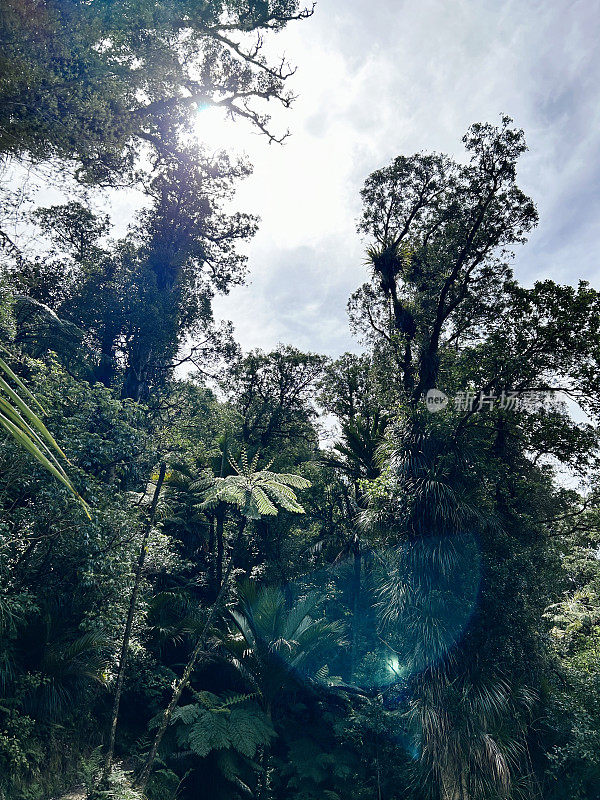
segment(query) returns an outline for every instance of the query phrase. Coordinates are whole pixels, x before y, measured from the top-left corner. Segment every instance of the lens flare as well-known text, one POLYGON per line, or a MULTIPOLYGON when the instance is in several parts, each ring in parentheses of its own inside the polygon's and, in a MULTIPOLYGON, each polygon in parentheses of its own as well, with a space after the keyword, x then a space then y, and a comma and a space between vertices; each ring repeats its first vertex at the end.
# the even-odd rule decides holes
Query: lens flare
POLYGON ((205 103, 197 105, 194 125, 197 138, 208 150, 224 150, 241 155, 247 148, 249 140, 249 132, 248 127, 238 120, 233 119, 224 109, 205 103))
POLYGON ((460 640, 476 607, 481 571, 479 551, 475 537, 469 533, 444 537, 423 537, 395 548, 363 552, 359 560, 353 556, 307 575, 289 589, 296 597, 315 591, 321 598, 318 611, 327 621, 339 623, 344 632, 344 642, 318 649, 302 667, 314 681, 315 675, 326 683, 340 683, 369 691, 376 691, 406 684, 411 677, 440 662, 460 640))

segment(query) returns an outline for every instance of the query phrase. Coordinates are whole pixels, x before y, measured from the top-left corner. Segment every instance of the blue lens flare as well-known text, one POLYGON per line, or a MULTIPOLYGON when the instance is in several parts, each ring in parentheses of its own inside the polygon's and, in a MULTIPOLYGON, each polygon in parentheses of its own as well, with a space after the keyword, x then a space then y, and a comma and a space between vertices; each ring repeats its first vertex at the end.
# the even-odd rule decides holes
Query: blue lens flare
POLYGON ((315 591, 322 598, 317 611, 326 621, 337 623, 343 631, 343 643, 330 643, 314 652, 301 666, 308 677, 330 683, 341 683, 368 691, 405 686, 411 677, 440 662, 461 639, 476 608, 481 576, 480 554, 475 535, 465 534, 442 537, 425 537, 383 550, 365 550, 359 559, 352 556, 307 575, 288 589, 297 597, 315 591))

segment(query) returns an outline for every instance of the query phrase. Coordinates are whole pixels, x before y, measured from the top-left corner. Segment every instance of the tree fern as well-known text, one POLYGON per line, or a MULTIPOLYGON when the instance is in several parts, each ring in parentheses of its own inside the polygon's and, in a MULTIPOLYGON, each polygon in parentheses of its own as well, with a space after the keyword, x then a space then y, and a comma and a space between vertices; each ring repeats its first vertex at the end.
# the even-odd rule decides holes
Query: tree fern
POLYGON ((242 450, 239 464, 229 460, 235 474, 224 477, 215 477, 206 491, 204 499, 199 507, 205 509, 213 509, 220 503, 236 506, 246 519, 258 519, 264 516, 275 516, 278 512, 278 506, 293 513, 304 513, 304 509, 298 501, 294 489, 304 489, 310 487, 310 482, 301 476, 288 473, 275 473, 265 469, 257 471, 258 453, 249 463, 246 451, 242 450))
POLYGON ((243 581, 238 588, 239 606, 230 612, 236 630, 221 634, 219 641, 232 659, 248 686, 259 692, 263 706, 268 710, 276 697, 290 681, 299 669, 310 679, 329 674, 324 665, 324 654, 341 645, 343 629, 341 625, 318 616, 316 612, 321 598, 316 593, 300 599, 289 609, 283 592, 275 587, 258 587, 253 581, 243 581))
MULTIPOLYGON (((206 472, 198 481, 199 486, 206 487, 204 500, 197 508, 212 509, 223 503, 236 506, 240 513, 241 519, 237 534, 238 541, 244 530, 248 520, 260 519, 262 515, 274 515, 278 513, 276 502, 285 509, 297 513, 304 513, 304 509, 298 502, 292 488, 308 488, 311 484, 307 479, 297 475, 271 473, 268 469, 257 471, 259 453, 255 455, 252 462, 248 461, 247 452, 242 450, 240 464, 229 460, 235 474, 224 477, 215 477, 207 480, 206 472)), ((204 640, 212 622, 213 617, 226 593, 233 568, 232 558, 215 602, 211 608, 201 633, 184 670, 182 677, 176 684, 147 758, 136 783, 142 790, 146 786, 160 743, 183 691, 188 685, 194 668, 204 645, 204 640)), ((260 684, 253 684, 258 690, 260 684)))

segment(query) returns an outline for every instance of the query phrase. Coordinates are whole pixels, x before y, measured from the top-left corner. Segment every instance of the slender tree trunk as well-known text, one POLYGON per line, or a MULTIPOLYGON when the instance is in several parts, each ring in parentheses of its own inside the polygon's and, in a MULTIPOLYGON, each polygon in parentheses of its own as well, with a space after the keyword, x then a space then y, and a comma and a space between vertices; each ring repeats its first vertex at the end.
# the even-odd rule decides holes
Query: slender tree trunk
MULTIPOLYGON (((261 771, 257 788, 257 800, 264 800, 268 797, 269 787, 268 772, 270 756, 270 746, 266 744, 261 747, 260 759, 261 771)), ((270 721, 272 721, 271 704, 269 701, 266 708, 265 712, 270 721)))
POLYGON ((360 610, 361 588, 362 557, 359 537, 355 534, 353 545, 354 568, 353 573, 353 604, 352 627, 351 655, 350 672, 350 682, 352 682, 357 665, 359 625, 360 610))
POLYGON ((224 527, 225 509, 222 507, 218 507, 216 513, 216 532, 217 554, 216 560, 215 583, 217 595, 221 588, 223 573, 224 551, 224 527))
POLYGON ((154 522, 159 496, 164 480, 167 465, 163 461, 160 465, 158 478, 146 523, 144 529, 141 546, 135 573, 134 584, 130 598, 129 606, 122 643, 113 704, 108 748, 103 774, 106 779, 110 773, 113 757, 120 702, 128 653, 129 644, 144 563, 146 557, 148 538, 154 522))
MULTIPOLYGON (((376 794, 377 800, 383 800, 383 792, 381 782, 380 746, 380 737, 376 727, 374 731, 374 736, 373 740, 375 753, 375 766, 376 788, 376 794)), ((382 694, 378 692, 377 696, 376 707, 378 717, 377 724, 379 728, 379 724, 384 714, 384 698, 382 694)))
POLYGON ((383 796, 381 793, 381 770, 379 766, 379 753, 378 751, 375 761, 375 766, 377 778, 377 800, 382 800, 383 796))
POLYGON ((206 635, 217 611, 226 593, 234 562, 234 555, 237 543, 240 539, 246 525, 246 519, 242 518, 227 570, 218 595, 211 608, 204 626, 185 668, 181 678, 175 687, 170 701, 165 711, 146 761, 142 770, 134 783, 134 787, 144 791, 147 784, 158 749, 171 719, 173 713, 185 688, 187 687, 199 657, 204 649, 206 635))
MULTIPOLYGON (((216 534, 217 552, 216 561, 215 580, 216 596, 219 592, 222 584, 224 553, 224 523, 226 512, 226 507, 220 503, 215 512, 216 522, 216 534)), ((220 478, 224 477, 226 466, 226 460, 228 452, 228 438, 226 437, 223 443, 221 455, 220 474, 220 478)))
POLYGON ((209 517, 209 529, 208 552, 208 565, 209 583, 210 591, 213 591, 215 583, 215 563, 214 559, 215 551, 215 518, 214 515, 209 517))
POLYGON ((260 765, 261 771, 259 776, 256 794, 257 800, 264 800, 266 793, 267 758, 267 747, 265 745, 261 747, 260 758, 260 765))

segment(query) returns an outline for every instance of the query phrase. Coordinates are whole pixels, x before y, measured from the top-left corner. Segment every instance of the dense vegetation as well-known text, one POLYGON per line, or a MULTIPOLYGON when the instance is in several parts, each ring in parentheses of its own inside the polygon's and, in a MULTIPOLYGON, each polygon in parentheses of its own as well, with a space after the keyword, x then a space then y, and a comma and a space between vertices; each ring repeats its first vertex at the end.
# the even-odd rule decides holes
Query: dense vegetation
POLYGON ((284 85, 292 69, 263 55, 263 36, 311 14, 292 1, 211 0, 162 3, 4 0, 1 7, 0 151, 7 167, 1 207, 5 219, 18 219, 18 239, 0 229, 0 394, 0 798, 36 800, 75 791, 91 797, 292 800, 477 800, 519 798, 590 800, 600 797, 600 497, 596 481, 600 379, 600 295, 583 282, 576 288, 543 281, 525 289, 514 280, 509 259, 537 222, 535 204, 518 188, 516 169, 526 141, 510 119, 469 128, 464 162, 435 154, 401 155, 365 179, 360 227, 371 276, 349 299, 349 318, 364 350, 333 360, 283 344, 271 352, 243 352, 228 326, 214 323, 211 299, 244 280, 246 264, 237 247, 257 229, 253 215, 231 212, 231 198, 249 165, 201 151, 191 137, 190 107, 198 103, 223 105, 274 140, 261 101, 293 102, 284 85), (88 188, 61 205, 26 203, 10 182, 13 164, 33 164, 88 188), (105 187, 135 187, 146 194, 144 208, 121 239, 87 199, 105 187), (451 399, 437 414, 424 400, 438 389, 451 399))

